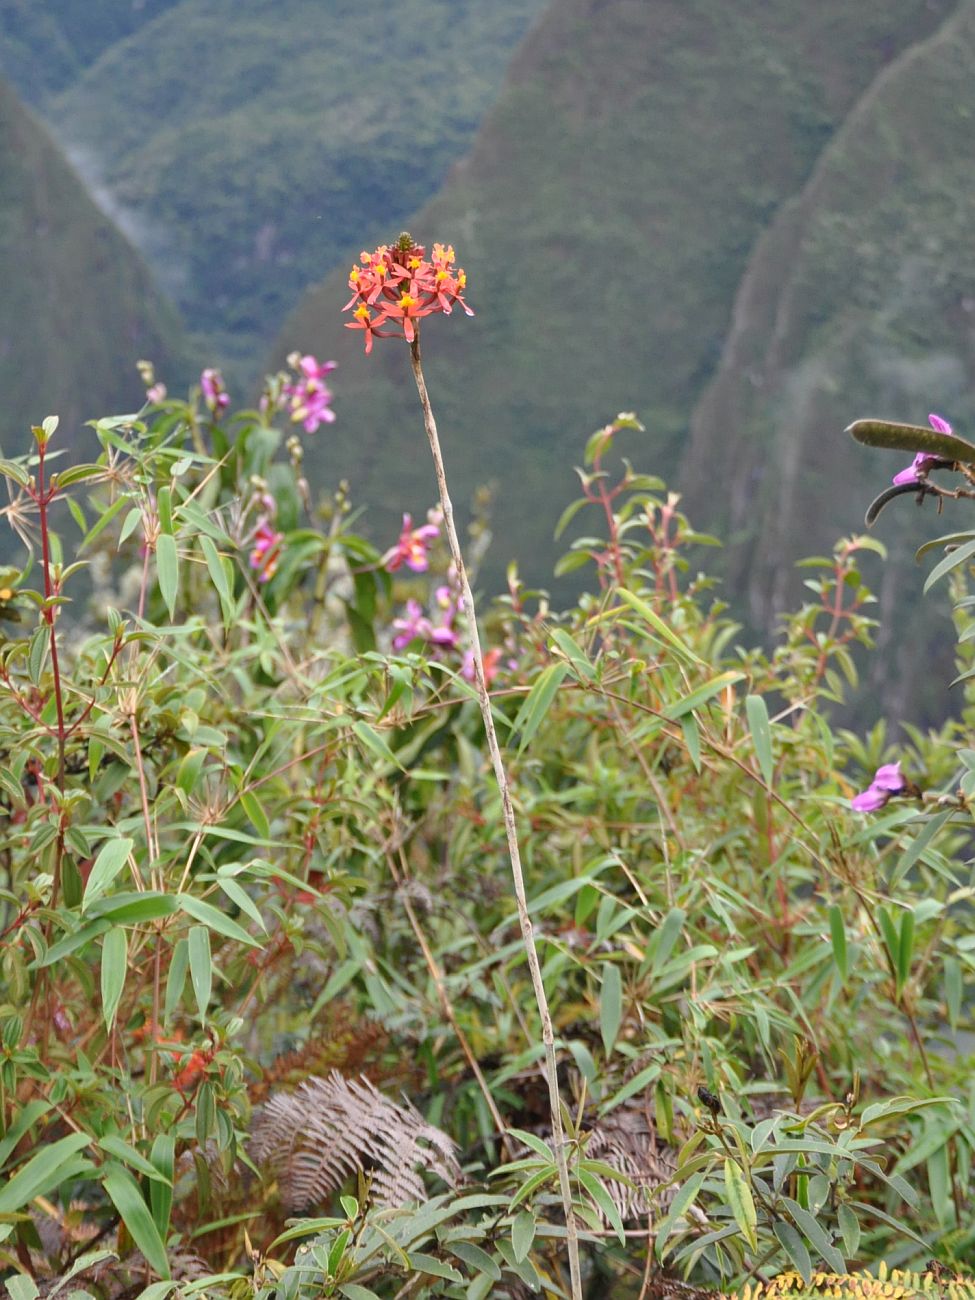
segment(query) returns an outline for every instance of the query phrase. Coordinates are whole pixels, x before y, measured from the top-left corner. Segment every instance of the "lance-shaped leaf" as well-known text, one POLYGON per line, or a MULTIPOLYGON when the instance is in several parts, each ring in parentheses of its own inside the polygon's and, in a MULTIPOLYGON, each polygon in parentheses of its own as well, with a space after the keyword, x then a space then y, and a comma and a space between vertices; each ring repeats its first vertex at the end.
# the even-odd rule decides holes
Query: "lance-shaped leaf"
POLYGON ((886 421, 868 419, 855 421, 846 430, 855 440, 867 446, 901 450, 929 455, 951 461, 975 462, 975 445, 955 435, 947 435, 925 427, 886 421))

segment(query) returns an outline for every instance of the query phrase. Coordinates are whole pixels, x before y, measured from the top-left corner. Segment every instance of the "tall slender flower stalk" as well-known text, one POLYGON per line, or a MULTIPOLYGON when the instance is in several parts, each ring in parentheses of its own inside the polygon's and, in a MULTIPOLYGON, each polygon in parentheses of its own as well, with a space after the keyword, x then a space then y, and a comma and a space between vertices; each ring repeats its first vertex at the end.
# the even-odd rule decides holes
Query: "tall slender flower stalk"
POLYGON ((446 536, 461 592, 469 630, 476 689, 489 751, 499 792, 522 937, 541 1021, 554 1150, 566 1225, 572 1295, 575 1300, 582 1298, 577 1229, 573 1209, 557 1075, 554 1033, 528 906, 516 824, 508 779, 495 729, 478 630, 475 605, 457 532, 437 427, 422 369, 419 332, 417 327, 410 345, 411 365, 423 413, 424 424, 434 463, 446 536))
POLYGON ((450 314, 457 304, 469 315, 474 315, 462 297, 467 284, 464 270, 456 267, 453 247, 435 243, 430 259, 406 232, 393 246, 382 245, 372 253, 362 252, 360 266, 353 266, 348 282, 353 294, 344 310, 355 309, 347 328, 364 331, 365 353, 371 352, 375 338, 400 337, 410 343, 411 365, 422 408, 425 427, 435 467, 443 522, 468 624, 472 666, 483 723, 499 792, 522 937, 541 1021, 554 1153, 566 1227, 572 1300, 582 1300, 577 1226, 575 1222, 558 1083, 554 1033, 528 906, 517 831, 508 779, 495 729, 473 597, 456 528, 437 428, 422 369, 419 337, 420 319, 432 314, 450 314))

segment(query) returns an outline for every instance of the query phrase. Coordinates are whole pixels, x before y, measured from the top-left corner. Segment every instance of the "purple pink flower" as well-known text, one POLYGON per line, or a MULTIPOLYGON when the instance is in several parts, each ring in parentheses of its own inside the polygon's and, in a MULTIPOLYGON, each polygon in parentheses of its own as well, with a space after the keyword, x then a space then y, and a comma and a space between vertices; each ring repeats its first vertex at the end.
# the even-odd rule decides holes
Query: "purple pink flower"
POLYGON ((394 650, 401 650, 417 638, 435 647, 457 647, 460 635, 454 625, 457 614, 457 604, 449 587, 441 586, 436 589, 434 601, 436 622, 427 615, 420 604, 414 599, 407 600, 405 617, 393 619, 393 627, 396 632, 392 643, 394 650))
POLYGON ((314 433, 321 423, 332 423, 336 418, 330 404, 333 398, 332 392, 324 382, 324 377, 337 367, 334 361, 319 363, 313 355, 293 353, 288 359, 291 366, 298 372, 299 378, 295 383, 285 385, 283 390, 289 400, 289 407, 292 421, 303 425, 306 432, 314 433))
POLYGON ((387 571, 394 572, 404 565, 416 572, 425 572, 429 565, 429 547, 439 536, 439 514, 432 511, 428 514, 428 523, 417 528, 413 528, 411 514, 404 513, 401 533, 396 546, 390 549, 384 556, 382 562, 387 571))
POLYGON ((878 768, 868 789, 854 797, 851 803, 853 810, 860 812, 872 812, 883 808, 892 797, 905 791, 908 784, 900 769, 900 762, 883 765, 878 768))
POLYGON ((473 315, 463 298, 467 274, 460 268, 454 268, 455 254, 452 247, 437 243, 427 260, 424 247, 414 244, 410 236, 404 234, 394 246, 382 245, 371 253, 363 251, 360 258, 362 265, 353 265, 348 284, 354 294, 343 310, 353 309, 354 319, 345 327, 365 331, 365 351, 370 353, 375 337, 402 337, 412 342, 416 334, 416 321, 433 313, 450 314, 455 304, 459 304, 466 314, 473 315), (393 329, 381 328, 392 324, 393 329))
MULTIPOLYGON (((912 464, 894 476, 892 481, 894 485, 907 485, 916 483, 932 469, 951 466, 953 461, 923 452, 915 454, 912 464)), ((932 413, 928 417, 930 425, 935 431, 953 437, 953 430, 950 424, 940 416, 932 413)))
POLYGON ((252 548, 249 559, 250 567, 257 571, 258 582, 265 583, 272 578, 277 569, 281 556, 284 535, 273 528, 267 516, 263 515, 259 517, 252 541, 252 548))
POLYGON ((229 406, 230 398, 225 388, 221 372, 214 368, 203 369, 200 380, 200 385, 204 400, 207 406, 213 414, 215 419, 219 419, 224 410, 229 406))

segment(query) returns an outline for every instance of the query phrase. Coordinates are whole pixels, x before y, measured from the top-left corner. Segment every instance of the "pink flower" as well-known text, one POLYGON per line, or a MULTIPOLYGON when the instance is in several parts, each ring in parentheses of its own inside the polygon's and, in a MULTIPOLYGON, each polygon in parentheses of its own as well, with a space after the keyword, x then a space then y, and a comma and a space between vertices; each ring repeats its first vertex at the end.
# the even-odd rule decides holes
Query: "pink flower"
MULTIPOLYGON (((919 482, 922 475, 926 475, 931 469, 950 466, 953 462, 947 459, 919 451, 910 466, 901 471, 892 478, 893 485, 905 485, 919 482)), ((953 430, 950 424, 938 415, 933 413, 928 416, 930 424, 935 431, 953 437, 953 430)))
POLYGON ((396 546, 390 549, 384 556, 382 562, 387 571, 394 572, 404 565, 416 572, 425 572, 429 565, 428 551, 430 546, 439 536, 439 525, 433 521, 435 517, 432 513, 428 517, 428 523, 415 529, 412 526, 412 516, 408 513, 404 513, 401 533, 396 546))
POLYGON ((878 767, 873 780, 867 790, 854 797, 851 803, 853 810, 860 812, 870 812, 880 810, 895 794, 904 793, 908 784, 900 769, 900 761, 878 767))
POLYGON ((330 405, 334 395, 324 382, 324 377, 337 367, 334 361, 319 363, 313 355, 293 353, 288 359, 290 364, 301 373, 297 383, 284 385, 284 392, 288 396, 292 422, 301 422, 306 432, 314 433, 321 423, 333 423, 336 417, 330 405))
POLYGON ((215 419, 219 419, 223 411, 229 406, 230 398, 224 387, 223 379, 220 370, 213 368, 203 369, 200 380, 200 384, 205 403, 213 414, 215 419))
MULTIPOLYGON (((483 656, 485 685, 490 686, 497 674, 502 652, 501 647, 491 647, 483 656)), ((464 657, 461 669, 461 675, 468 681, 473 683, 476 679, 473 651, 469 648, 464 657)))
POLYGON ((393 628, 397 630, 397 634, 394 638, 392 644, 395 650, 401 650, 412 641, 416 639, 428 640, 428 632, 432 630, 430 622, 417 601, 411 598, 407 601, 405 618, 397 618, 393 620, 393 628))
POLYGON ((393 619, 393 628, 397 631, 392 643, 394 651, 402 649, 416 639, 424 641, 435 647, 456 647, 460 636, 453 625, 457 612, 457 607, 449 587, 441 586, 436 590, 434 603, 439 612, 436 623, 426 615, 419 602, 411 598, 406 602, 406 617, 393 619))
POLYGON ((266 583, 272 578, 277 569, 281 556, 284 535, 273 528, 266 516, 262 515, 259 519, 252 539, 253 545, 249 559, 250 568, 256 570, 259 583, 266 583))
POLYGON ((164 401, 167 395, 167 388, 165 384, 161 382, 157 382, 146 390, 146 400, 151 403, 158 403, 164 401))

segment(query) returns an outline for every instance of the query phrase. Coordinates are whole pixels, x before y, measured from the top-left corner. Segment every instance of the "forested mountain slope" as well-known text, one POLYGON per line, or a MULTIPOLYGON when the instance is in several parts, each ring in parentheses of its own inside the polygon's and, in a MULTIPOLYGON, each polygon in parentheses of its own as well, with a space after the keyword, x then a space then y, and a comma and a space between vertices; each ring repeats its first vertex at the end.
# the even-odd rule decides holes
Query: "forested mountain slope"
POLYGON ((305 288, 336 264, 339 251, 376 223, 400 220, 435 192, 450 166, 464 151, 500 87, 512 51, 546 0, 329 0, 183 0, 111 47, 64 94, 44 105, 53 128, 175 298, 191 330, 215 340, 229 355, 251 359, 266 348, 305 288))
POLYGON ((140 256, 97 208, 59 150, 10 87, 0 82, 0 425, 0 444, 7 455, 26 449, 30 425, 56 412, 69 439, 74 438, 83 420, 140 405, 145 396, 134 365, 140 357, 151 357, 172 374, 181 373, 182 337, 176 315, 157 290, 140 256))
MULTIPOLYGON (((803 192, 784 207, 756 249, 738 292, 732 326, 718 373, 696 409, 683 477, 691 511, 709 514, 719 532, 736 540, 729 552, 731 586, 746 593, 753 621, 765 625, 795 590, 789 563, 857 527, 866 505, 911 458, 860 448, 841 432, 853 418, 873 415, 924 424, 929 411, 941 413, 969 437, 975 428, 975 82, 975 6, 967 2, 931 39, 910 49, 874 82, 825 151, 803 192)), ((902 711, 926 681, 945 678, 929 661, 933 646, 944 633, 944 599, 921 599, 923 576, 912 560, 917 543, 964 526, 966 508, 949 505, 939 521, 930 506, 919 516, 908 497, 888 505, 875 530, 894 557, 879 575, 883 607, 882 654, 876 658, 893 711, 902 711)))
MULTIPOLYGON (((947 0, 878 0, 728 5, 715 0, 557 0, 536 26, 512 66, 506 88, 464 163, 454 169, 437 198, 405 223, 420 241, 452 240, 466 268, 476 318, 433 323, 425 333, 427 366, 460 498, 487 478, 498 480, 493 576, 515 555, 533 580, 549 580, 553 556, 552 527, 572 487, 581 437, 621 409, 635 409, 649 428, 643 448, 626 447, 642 465, 673 478, 685 449, 692 411, 720 359, 738 289, 754 245, 784 203, 803 187, 846 116, 889 62, 931 35, 957 6, 947 0)), ((421 434, 403 349, 386 343, 364 360, 360 336, 344 331, 338 311, 347 295, 344 273, 336 273, 305 300, 280 337, 276 359, 297 345, 337 357, 340 425, 317 445, 321 473, 350 475, 357 499, 396 510, 431 500, 433 487, 424 459, 415 454, 421 434)), ((696 518, 703 529, 720 521, 705 499, 696 518)), ((924 149, 929 124, 909 146, 924 149)))

